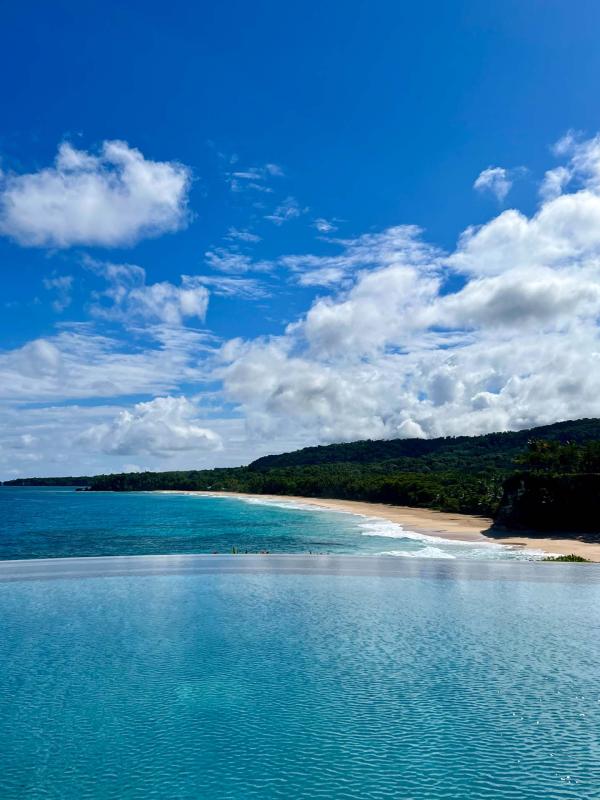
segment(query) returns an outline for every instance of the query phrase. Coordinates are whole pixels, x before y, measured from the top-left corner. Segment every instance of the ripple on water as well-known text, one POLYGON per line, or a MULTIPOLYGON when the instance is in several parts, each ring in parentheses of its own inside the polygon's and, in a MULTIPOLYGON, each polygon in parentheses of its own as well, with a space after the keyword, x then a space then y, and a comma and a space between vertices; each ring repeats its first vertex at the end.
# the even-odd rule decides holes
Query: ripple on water
POLYGON ((488 798, 496 800, 599 797, 600 643, 597 618, 591 612, 600 602, 599 584, 466 580, 459 571, 453 580, 338 575, 240 574, 126 576, 0 584, 2 674, 0 678, 0 796, 4 798, 240 798, 488 798))

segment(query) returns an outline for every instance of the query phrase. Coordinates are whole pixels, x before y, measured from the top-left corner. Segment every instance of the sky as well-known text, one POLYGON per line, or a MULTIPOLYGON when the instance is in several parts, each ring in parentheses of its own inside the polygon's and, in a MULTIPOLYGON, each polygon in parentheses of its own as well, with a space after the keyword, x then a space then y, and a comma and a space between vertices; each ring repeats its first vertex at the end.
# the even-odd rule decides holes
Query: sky
POLYGON ((600 47, 600 6, 591 0, 504 0, 500 2, 240 2, 23 2, 0 9, 2 104, 0 150, 0 478, 239 465, 267 453, 344 440, 470 434, 519 429, 566 419, 600 416, 600 47))

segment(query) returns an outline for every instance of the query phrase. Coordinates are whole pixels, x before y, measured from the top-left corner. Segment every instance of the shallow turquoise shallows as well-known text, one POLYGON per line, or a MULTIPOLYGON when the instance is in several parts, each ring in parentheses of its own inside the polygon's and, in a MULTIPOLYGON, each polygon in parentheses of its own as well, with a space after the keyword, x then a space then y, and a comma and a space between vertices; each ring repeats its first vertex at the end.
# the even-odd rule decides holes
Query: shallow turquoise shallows
POLYGON ((600 571, 593 565, 306 556, 214 556, 206 555, 8 562, 0 565, 0 798, 12 798, 248 800, 255 798, 355 798, 580 800, 600 796, 600 571))
POLYGON ((234 548, 241 552, 320 553, 344 554, 361 553, 454 559, 514 559, 533 558, 532 554, 494 544, 469 544, 444 541, 409 531, 385 520, 362 518, 351 514, 310 509, 283 502, 245 501, 224 497, 204 497, 169 494, 75 492, 72 488, 42 488, 0 487, 0 560, 60 557, 184 553, 231 553, 234 548))

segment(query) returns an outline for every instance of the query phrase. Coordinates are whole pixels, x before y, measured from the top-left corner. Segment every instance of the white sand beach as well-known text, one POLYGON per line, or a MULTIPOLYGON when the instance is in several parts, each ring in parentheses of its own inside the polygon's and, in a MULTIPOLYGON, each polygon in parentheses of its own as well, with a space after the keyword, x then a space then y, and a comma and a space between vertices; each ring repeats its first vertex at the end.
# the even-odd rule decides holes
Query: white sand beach
POLYGON ((575 539, 568 539, 551 536, 529 536, 520 532, 510 531, 502 532, 490 531, 492 520, 488 517, 442 512, 425 509, 348 500, 312 498, 308 497, 273 495, 255 495, 232 492, 221 492, 181 491, 182 494, 213 496, 215 495, 278 501, 287 501, 357 514, 364 516, 379 518, 402 525, 406 529, 442 539, 469 542, 486 542, 520 547, 530 550, 543 551, 553 555, 563 555, 574 554, 596 562, 600 562, 600 543, 589 543, 575 539))

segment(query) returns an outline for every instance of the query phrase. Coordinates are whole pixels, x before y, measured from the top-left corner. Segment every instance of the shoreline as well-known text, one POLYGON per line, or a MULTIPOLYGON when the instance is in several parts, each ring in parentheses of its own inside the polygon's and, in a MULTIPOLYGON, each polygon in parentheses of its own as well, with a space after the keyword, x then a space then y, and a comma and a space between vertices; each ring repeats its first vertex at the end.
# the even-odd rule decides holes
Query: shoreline
POLYGON ((444 512, 427 509, 350 500, 314 498, 308 497, 235 492, 176 490, 158 490, 158 493, 224 497, 288 502, 321 508, 327 510, 341 511, 365 517, 378 518, 394 523, 414 532, 452 541, 498 544, 530 550, 542 551, 549 555, 565 555, 574 554, 595 562, 600 562, 600 543, 589 543, 574 539, 566 539, 549 535, 531 536, 515 531, 490 531, 492 519, 481 516, 444 512))

